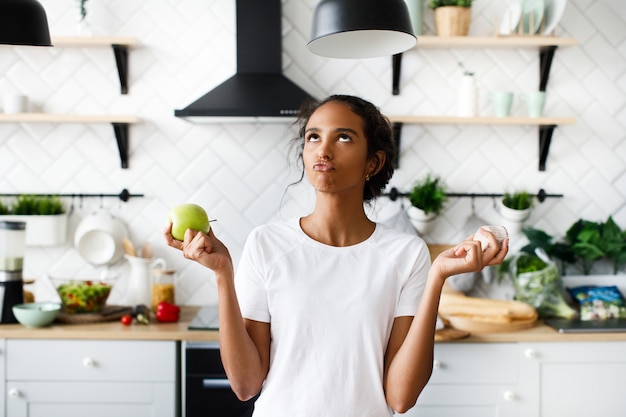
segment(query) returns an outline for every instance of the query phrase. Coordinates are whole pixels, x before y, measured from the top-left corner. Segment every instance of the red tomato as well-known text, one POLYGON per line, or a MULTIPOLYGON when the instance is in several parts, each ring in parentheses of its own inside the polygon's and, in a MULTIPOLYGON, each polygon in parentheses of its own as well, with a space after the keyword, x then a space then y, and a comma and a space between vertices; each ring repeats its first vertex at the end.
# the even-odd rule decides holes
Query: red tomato
POLYGON ((133 319, 131 315, 125 315, 121 317, 121 323, 124 325, 128 326, 132 324, 133 319))

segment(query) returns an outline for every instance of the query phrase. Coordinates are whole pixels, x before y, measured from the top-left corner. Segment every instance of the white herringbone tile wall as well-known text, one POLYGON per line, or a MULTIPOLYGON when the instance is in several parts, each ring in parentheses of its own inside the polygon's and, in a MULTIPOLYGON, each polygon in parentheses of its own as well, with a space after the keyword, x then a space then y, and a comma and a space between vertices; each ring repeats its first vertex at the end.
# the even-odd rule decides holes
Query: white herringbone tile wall
MULTIPOLYGON (((54 296, 43 276, 56 268, 77 268, 81 261, 70 240, 79 219, 103 206, 125 221, 135 244, 152 241, 156 254, 179 272, 177 302, 190 305, 213 303, 216 297, 211 273, 187 261, 163 243, 161 234, 169 208, 183 202, 197 202, 209 210, 217 235, 227 243, 236 262, 250 228, 269 220, 306 213, 314 200, 305 185, 285 190, 298 174, 285 147, 293 133, 286 124, 193 124, 176 118, 172 114, 227 78, 235 71, 235 0, 88 0, 88 18, 95 35, 134 36, 141 44, 129 54, 129 95, 121 95, 111 48, 59 47, 55 48, 3 47, 0 51, 0 92, 22 92, 30 97, 33 111, 78 114, 129 114, 139 116, 143 122, 130 128, 130 169, 121 169, 111 125, 0 123, 0 193, 117 193, 123 188, 146 195, 123 204, 115 199, 88 199, 66 202, 73 207, 67 245, 44 248, 28 247, 24 276, 37 278, 36 296, 54 296)), ((601 221, 612 215, 621 227, 626 228, 626 12, 620 0, 570 0, 556 35, 577 38, 578 46, 558 48, 548 84, 546 115, 576 117, 577 124, 556 128, 545 173, 538 171, 538 129, 524 126, 407 126, 403 127, 400 168, 391 182, 404 192, 416 179, 431 171, 443 177, 451 192, 499 193, 520 188, 565 194, 563 199, 550 199, 539 205, 528 222, 558 236, 579 217, 601 221)), ((337 60, 315 57, 305 49, 315 0, 283 0, 283 72, 319 99, 331 93, 356 94, 372 101, 389 114, 452 115, 461 71, 456 62, 475 72, 479 90, 479 113, 490 116, 489 91, 506 88, 516 92, 513 114, 526 114, 518 94, 538 87, 539 57, 535 49, 506 49, 412 50, 404 55, 400 96, 391 95, 391 59, 337 60)), ((447 244, 462 239, 463 226, 471 211, 471 199, 451 199, 444 216, 426 240, 447 244)), ((77 35, 75 0, 41 0, 47 11, 53 36, 77 35)), ((495 19, 502 14, 506 3, 501 0, 473 0, 471 35, 492 35, 495 19)), ((491 199, 475 199, 475 211, 488 222, 499 222, 491 199)), ((381 199, 371 210, 376 218, 391 215, 402 204, 381 199)), ((425 32, 433 34, 432 10, 426 9, 425 32)), ((125 280, 121 280, 111 300, 123 300, 125 280)), ((116 267, 126 272, 124 263, 116 267)))

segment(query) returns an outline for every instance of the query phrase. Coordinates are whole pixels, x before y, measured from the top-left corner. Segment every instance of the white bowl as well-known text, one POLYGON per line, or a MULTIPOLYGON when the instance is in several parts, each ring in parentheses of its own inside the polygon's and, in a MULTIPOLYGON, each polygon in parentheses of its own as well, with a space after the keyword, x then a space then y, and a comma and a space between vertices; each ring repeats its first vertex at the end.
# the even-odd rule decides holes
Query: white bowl
POLYGON ((74 240, 74 246, 82 257, 91 264, 97 266, 114 264, 121 260, 124 254, 122 241, 129 236, 127 229, 123 222, 106 211, 98 211, 84 218, 79 224, 76 230, 74 240))
POLYGON ((57 316, 61 308, 60 303, 48 302, 37 302, 31 303, 18 304, 12 307, 12 310, 17 320, 24 326, 34 328, 47 326, 52 323, 57 316))

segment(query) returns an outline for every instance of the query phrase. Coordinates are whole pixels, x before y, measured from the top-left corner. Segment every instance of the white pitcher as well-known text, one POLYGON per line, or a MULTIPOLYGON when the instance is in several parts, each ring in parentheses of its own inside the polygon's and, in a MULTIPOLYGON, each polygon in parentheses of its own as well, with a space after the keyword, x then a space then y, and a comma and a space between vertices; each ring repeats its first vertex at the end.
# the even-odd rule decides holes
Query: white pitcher
POLYGON ((149 258, 133 257, 128 255, 124 255, 130 264, 131 268, 126 299, 126 304, 130 306, 143 305, 151 307, 151 293, 150 270, 158 268, 163 270, 166 266, 165 261, 160 258, 153 259, 149 258))

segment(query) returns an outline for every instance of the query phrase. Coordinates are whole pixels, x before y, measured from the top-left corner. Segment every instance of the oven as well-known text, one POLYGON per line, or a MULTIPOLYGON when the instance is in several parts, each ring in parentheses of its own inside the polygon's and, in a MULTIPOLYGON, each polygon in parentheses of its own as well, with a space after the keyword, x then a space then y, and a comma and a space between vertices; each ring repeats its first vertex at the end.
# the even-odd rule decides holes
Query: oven
POLYGON ((184 357, 184 408, 186 417, 251 417, 256 398, 243 402, 239 400, 231 389, 221 361, 219 349, 219 342, 185 342, 184 357))

